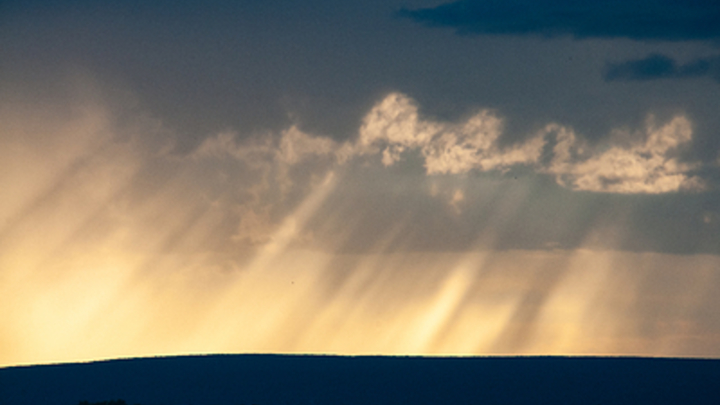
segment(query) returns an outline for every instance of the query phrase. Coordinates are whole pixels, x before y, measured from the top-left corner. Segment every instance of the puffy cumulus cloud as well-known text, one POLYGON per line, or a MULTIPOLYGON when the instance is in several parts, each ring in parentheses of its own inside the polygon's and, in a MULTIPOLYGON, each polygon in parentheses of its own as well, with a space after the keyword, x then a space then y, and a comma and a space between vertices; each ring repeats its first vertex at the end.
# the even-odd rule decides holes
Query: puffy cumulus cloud
POLYGON ((530 166, 540 173, 548 173, 556 176, 558 184, 577 190, 614 193, 664 193, 685 190, 701 190, 704 186, 702 180, 690 174, 698 165, 683 163, 678 156, 678 149, 692 141, 692 125, 685 116, 676 116, 663 126, 656 126, 651 116, 644 131, 633 133, 616 131, 610 143, 601 148, 592 148, 571 129, 555 123, 546 125, 542 130, 513 145, 501 147, 499 142, 503 132, 503 120, 490 110, 483 110, 461 123, 439 122, 421 118, 417 106, 409 97, 394 92, 377 104, 366 116, 360 129, 357 143, 353 149, 355 154, 382 154, 382 164, 389 166, 400 160, 403 153, 415 150, 423 157, 427 174, 460 174, 475 170, 485 171, 506 170, 516 165, 530 166), (550 158, 543 162, 543 154, 550 144, 550 158), (640 139, 631 143, 628 139, 640 139))
MULTIPOLYGON (((542 134, 521 143, 502 148, 499 143, 503 128, 503 120, 492 111, 482 110, 460 123, 434 121, 420 117, 417 104, 408 96, 392 92, 375 105, 364 118, 356 140, 340 143, 328 138, 305 133, 296 126, 292 126, 275 136, 269 134, 263 137, 241 139, 237 134, 226 132, 207 138, 191 155, 192 159, 208 160, 228 158, 254 167, 279 168, 276 174, 290 175, 286 169, 315 160, 322 160, 325 164, 314 168, 327 170, 333 165, 341 165, 355 158, 380 155, 383 166, 390 166, 401 160, 403 153, 418 153, 423 158, 427 174, 462 174, 474 169, 486 171, 507 169, 512 166, 533 164, 539 161, 545 141, 542 134)), ((288 180, 276 178, 280 181, 288 180)))
POLYGON ((425 166, 428 174, 455 174, 464 173, 474 169, 486 170, 505 169, 513 165, 536 163, 541 155, 543 141, 539 136, 522 144, 507 148, 501 148, 498 143, 503 127, 502 119, 489 110, 482 110, 464 122, 456 124, 424 120, 419 117, 418 108, 413 101, 406 96, 398 93, 392 93, 375 106, 366 116, 360 129, 357 151, 362 154, 376 152, 382 149, 382 161, 385 166, 389 166, 400 160, 401 154, 408 150, 419 150, 425 161, 425 166))
MULTIPOLYGON (((392 93, 376 104, 365 117, 359 135, 359 145, 367 149, 380 142, 385 142, 398 148, 417 147, 426 143, 441 130, 440 126, 427 121, 420 121, 418 109, 413 100, 401 93, 392 93)), ((393 156, 392 161, 398 160, 393 156)))
POLYGON ((305 133, 294 125, 276 135, 238 140, 238 136, 231 133, 222 133, 205 140, 192 155, 196 159, 229 157, 254 167, 264 166, 267 173, 275 173, 274 181, 290 188, 293 176, 301 172, 290 168, 305 165, 305 170, 317 174, 357 158, 379 156, 384 167, 392 166, 409 153, 422 157, 427 175, 449 174, 454 175, 477 171, 506 171, 515 166, 530 167, 538 173, 554 175, 558 184, 575 190, 612 193, 645 193, 652 194, 704 189, 703 180, 691 174, 699 165, 685 163, 679 158, 680 149, 692 141, 692 125, 688 118, 679 115, 659 127, 650 117, 644 130, 633 132, 618 130, 612 132, 607 143, 592 147, 570 128, 556 123, 547 124, 543 129, 514 144, 502 146, 503 118, 491 110, 481 110, 461 122, 445 122, 422 117, 414 100, 402 93, 391 93, 376 104, 364 117, 356 140, 340 143, 328 138, 305 133), (308 166, 313 161, 322 163, 308 166))
POLYGON ((558 184, 578 190, 618 193, 647 193, 652 194, 672 192, 682 190, 701 190, 704 186, 702 180, 688 173, 696 167, 682 162, 672 154, 679 147, 690 142, 692 138, 692 127, 688 119, 679 115, 663 126, 657 128, 650 119, 644 134, 644 142, 636 142, 628 146, 611 145, 604 150, 594 153, 587 151, 587 146, 576 138, 572 131, 558 126, 551 126, 546 129, 556 131, 557 142, 554 148, 554 157, 546 171, 556 175, 558 184))

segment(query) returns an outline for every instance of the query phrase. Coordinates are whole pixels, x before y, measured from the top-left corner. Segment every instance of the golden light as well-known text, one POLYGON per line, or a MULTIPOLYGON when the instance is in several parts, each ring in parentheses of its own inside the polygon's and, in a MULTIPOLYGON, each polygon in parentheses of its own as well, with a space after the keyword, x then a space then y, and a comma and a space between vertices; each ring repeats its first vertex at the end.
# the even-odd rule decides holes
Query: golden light
MULTIPOLYGON (((490 250, 500 238, 500 228, 533 203, 529 184, 498 187, 482 197, 480 208, 486 219, 475 248, 454 252, 394 250, 409 228, 412 216, 399 213, 387 232, 372 236, 376 242, 369 252, 353 254, 334 252, 315 240, 310 224, 318 217, 352 235, 359 219, 325 215, 325 209, 346 179, 337 165, 318 169, 317 181, 298 185, 300 201, 290 204, 288 166, 273 172, 272 165, 286 162, 253 163, 251 174, 232 172, 246 154, 230 137, 223 140, 236 156, 215 180, 207 176, 216 163, 149 150, 133 137, 119 137, 107 112, 91 108, 74 115, 33 114, 43 119, 30 125, 27 111, 1 110, 0 181, 5 197, 0 204, 0 365, 86 360, 116 357, 221 352, 270 352, 409 355, 566 354, 720 355, 720 325, 706 310, 719 302, 711 287, 718 281, 719 257, 597 250, 596 241, 621 240, 623 229, 612 224, 593 224, 579 250, 490 250), (249 247, 232 237, 243 215, 249 215, 262 202, 281 214, 260 226, 271 230, 268 241, 249 247), (271 182, 283 183, 275 191, 271 182)), ((472 202, 470 193, 454 186, 448 196, 449 211, 458 217, 472 202)), ((347 212, 366 209, 358 203, 347 212)), ((321 142, 325 154, 332 143, 321 142)))

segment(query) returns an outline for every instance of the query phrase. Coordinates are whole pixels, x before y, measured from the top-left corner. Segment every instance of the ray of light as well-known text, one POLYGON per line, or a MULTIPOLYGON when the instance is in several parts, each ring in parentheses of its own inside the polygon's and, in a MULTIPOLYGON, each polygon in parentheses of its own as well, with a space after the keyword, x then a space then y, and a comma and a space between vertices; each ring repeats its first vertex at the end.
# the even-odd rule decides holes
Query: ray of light
MULTIPOLYGON (((13 197, 0 204, 0 308, 12 310, 0 312, 0 364, 84 360, 123 356, 217 352, 311 352, 353 354, 619 354, 720 356, 720 322, 714 312, 719 300, 711 287, 718 282, 719 257, 612 251, 627 236, 621 226, 631 213, 621 211, 615 221, 588 220, 580 250, 497 250, 498 241, 509 237, 522 213, 535 203, 531 184, 503 185, 480 192, 482 220, 475 245, 462 252, 410 252, 402 242, 413 229, 414 213, 404 213, 377 235, 367 253, 343 254, 300 242, 312 239, 311 230, 342 229, 343 243, 351 244, 359 219, 326 214, 327 204, 345 178, 330 170, 322 181, 302 191, 303 198, 282 217, 267 243, 253 249, 232 245, 227 229, 238 226, 231 198, 202 184, 205 167, 182 159, 164 161, 166 174, 153 179, 147 156, 107 135, 113 128, 99 117, 69 125, 66 151, 53 161, 51 147, 24 145, 17 134, 9 138, 23 157, 0 162, 13 176, 0 177, 13 197), (596 250, 600 241, 607 250, 596 250)), ((368 208, 352 200, 347 207, 331 207, 335 213, 350 213, 368 208)), ((460 207, 454 191, 451 208, 460 217, 460 207)), ((589 214, 577 208, 573 218, 589 214)))

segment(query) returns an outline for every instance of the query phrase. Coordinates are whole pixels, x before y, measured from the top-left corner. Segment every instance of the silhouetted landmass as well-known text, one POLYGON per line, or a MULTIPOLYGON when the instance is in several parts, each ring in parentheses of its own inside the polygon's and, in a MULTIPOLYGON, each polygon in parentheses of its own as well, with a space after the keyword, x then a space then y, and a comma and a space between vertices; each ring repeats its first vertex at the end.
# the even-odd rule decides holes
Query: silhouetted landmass
POLYGON ((409 357, 363 357, 252 355, 196 356, 116 360, 82 364, 69 364, 0 368, 0 404, 25 405, 74 405, 83 400, 93 405, 119 397, 129 404, 156 405, 364 405, 563 404, 602 405, 615 404, 720 404, 720 360, 682 359, 547 357, 433 358, 409 357))
MULTIPOLYGON (((79 402, 78 405, 128 405, 125 400, 119 399, 118 400, 114 400, 95 402, 91 403, 85 400, 79 402)), ((138 405, 140 404, 136 404, 134 405, 138 405)))

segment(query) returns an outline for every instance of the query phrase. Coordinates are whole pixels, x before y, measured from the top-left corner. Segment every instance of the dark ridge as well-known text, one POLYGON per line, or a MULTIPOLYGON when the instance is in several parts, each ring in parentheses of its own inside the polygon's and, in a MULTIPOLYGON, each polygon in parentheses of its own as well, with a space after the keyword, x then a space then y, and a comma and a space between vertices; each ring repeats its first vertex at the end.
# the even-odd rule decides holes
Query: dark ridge
POLYGON ((123 399, 127 404, 160 405, 348 405, 531 404, 633 404, 720 404, 720 360, 652 358, 572 357, 459 357, 455 358, 362 356, 353 357, 303 355, 208 355, 114 360, 97 362, 0 368, 0 405, 76 405, 83 400, 92 403, 123 399))

